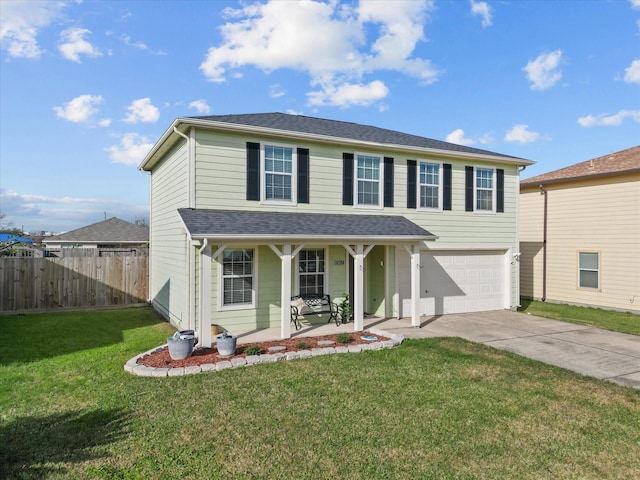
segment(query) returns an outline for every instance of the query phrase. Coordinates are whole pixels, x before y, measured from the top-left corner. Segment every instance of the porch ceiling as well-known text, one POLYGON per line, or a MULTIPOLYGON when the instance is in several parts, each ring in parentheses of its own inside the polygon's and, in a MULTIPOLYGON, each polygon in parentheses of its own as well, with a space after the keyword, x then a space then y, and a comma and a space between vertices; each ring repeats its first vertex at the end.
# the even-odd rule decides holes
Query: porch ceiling
POLYGON ((177 209, 184 224, 193 239, 198 240, 202 239, 232 241, 264 240, 269 242, 282 241, 321 240, 327 242, 341 242, 410 243, 427 240, 434 240, 438 237, 402 216, 300 213, 201 209, 177 209))

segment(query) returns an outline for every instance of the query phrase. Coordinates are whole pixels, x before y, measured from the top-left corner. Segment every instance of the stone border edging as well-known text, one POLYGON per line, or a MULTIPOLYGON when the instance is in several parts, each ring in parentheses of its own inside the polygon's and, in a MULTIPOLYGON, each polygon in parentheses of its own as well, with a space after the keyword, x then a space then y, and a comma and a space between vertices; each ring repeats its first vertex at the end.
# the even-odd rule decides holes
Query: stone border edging
POLYGON ((378 350, 397 347, 404 341, 404 335, 386 332, 375 327, 367 330, 375 335, 381 335, 391 340, 372 342, 368 344, 352 345, 342 345, 283 353, 252 355, 245 358, 234 358, 230 360, 223 360, 213 363, 183 367, 161 368, 145 366, 137 363, 138 359, 158 351, 166 347, 166 344, 149 350, 130 359, 124 366, 124 370, 134 375, 149 377, 166 377, 181 376, 206 372, 217 371, 259 364, 272 363, 285 360, 289 360, 341 353, 356 353, 368 350, 378 350))

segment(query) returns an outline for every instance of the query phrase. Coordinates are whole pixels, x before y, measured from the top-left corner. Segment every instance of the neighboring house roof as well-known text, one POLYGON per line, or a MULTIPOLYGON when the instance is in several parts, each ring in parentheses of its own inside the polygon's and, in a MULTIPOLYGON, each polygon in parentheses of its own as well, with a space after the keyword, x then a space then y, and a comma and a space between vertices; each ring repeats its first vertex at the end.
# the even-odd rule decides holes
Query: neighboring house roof
POLYGON ((117 243, 136 243, 136 244, 148 242, 149 238, 149 230, 147 226, 137 225, 114 217, 109 219, 58 235, 51 236, 46 239, 45 243, 100 243, 104 244, 117 243))
POLYGON ((578 180, 588 178, 621 175, 640 172, 640 146, 636 146, 627 149, 582 162, 560 169, 523 180, 521 182, 521 186, 534 186, 578 180))
POLYGON ((0 233, 0 243, 8 242, 23 243, 34 243, 34 240, 31 239, 26 237, 18 236, 8 233, 0 233))
POLYGON ((140 166, 141 170, 150 170, 157 153, 162 153, 162 145, 172 138, 171 144, 180 138, 176 131, 181 126, 196 126, 241 131, 251 131, 267 134, 274 134, 286 132, 290 135, 309 137, 319 141, 329 141, 335 143, 343 143, 347 142, 419 150, 427 150, 459 155, 473 155, 523 165, 529 165, 536 162, 507 155, 386 129, 377 127, 348 122, 281 113, 256 113, 247 114, 189 117, 177 118, 151 150, 140 166))
POLYGON ((182 208, 178 211, 187 229, 193 238, 221 238, 237 239, 276 238, 301 239, 305 238, 342 239, 384 239, 398 241, 435 240, 437 236, 401 216, 359 215, 265 212, 199 209, 182 208))

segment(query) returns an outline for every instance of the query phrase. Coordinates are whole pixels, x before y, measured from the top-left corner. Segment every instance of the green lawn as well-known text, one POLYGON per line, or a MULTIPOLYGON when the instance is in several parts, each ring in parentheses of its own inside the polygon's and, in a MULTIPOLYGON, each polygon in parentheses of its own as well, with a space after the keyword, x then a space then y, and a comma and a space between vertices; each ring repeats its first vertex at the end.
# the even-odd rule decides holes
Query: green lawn
POLYGON ((125 373, 122 365, 134 355, 165 342, 173 329, 148 307, 123 310, 0 317, 0 478, 207 479, 494 479, 640 478, 640 391, 592 379, 460 339, 409 340, 396 349, 336 355, 174 378, 141 378, 125 373))
POLYGON ((528 300, 521 300, 522 307, 518 310, 533 315, 566 321, 583 325, 587 325, 609 330, 636 335, 640 335, 640 315, 629 312, 623 312, 553 303, 528 300))

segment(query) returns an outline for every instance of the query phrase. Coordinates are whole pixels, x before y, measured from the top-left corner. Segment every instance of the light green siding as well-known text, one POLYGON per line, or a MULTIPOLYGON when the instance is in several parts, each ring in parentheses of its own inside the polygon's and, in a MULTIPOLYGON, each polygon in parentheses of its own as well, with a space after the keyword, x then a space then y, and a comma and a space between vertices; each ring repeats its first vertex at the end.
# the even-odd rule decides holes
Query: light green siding
POLYGON ((155 167, 151 175, 150 262, 150 297, 153 304, 171 323, 182 328, 192 328, 189 324, 190 311, 189 300, 189 283, 188 279, 189 261, 187 251, 187 236, 177 212, 178 208, 188 206, 188 165, 186 143, 182 142, 167 154, 163 160, 155 167))

